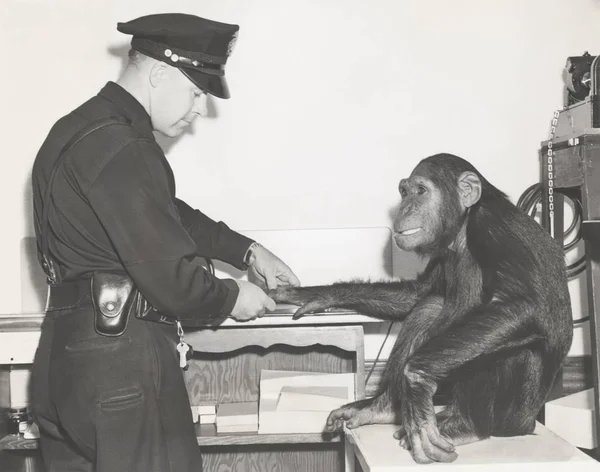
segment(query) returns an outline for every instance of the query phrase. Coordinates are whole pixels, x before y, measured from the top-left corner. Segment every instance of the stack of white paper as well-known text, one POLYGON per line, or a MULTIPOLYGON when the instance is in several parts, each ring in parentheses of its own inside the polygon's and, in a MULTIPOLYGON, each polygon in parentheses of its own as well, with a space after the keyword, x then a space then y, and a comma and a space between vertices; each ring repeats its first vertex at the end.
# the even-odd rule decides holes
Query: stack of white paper
POLYGON ((208 401, 206 402, 201 402, 200 404, 191 406, 192 416, 194 423, 207 424, 214 424, 216 420, 216 402, 212 401, 208 401))
POLYGON ((354 373, 331 374, 312 372, 262 370, 260 382, 259 423, 258 433, 263 434, 292 433, 318 433, 323 431, 328 416, 330 411, 354 400, 354 373))
POLYGON ((258 429, 258 406, 256 402, 237 402, 235 403, 229 403, 219 404, 217 409, 216 420, 217 433, 248 432, 256 432, 258 429))

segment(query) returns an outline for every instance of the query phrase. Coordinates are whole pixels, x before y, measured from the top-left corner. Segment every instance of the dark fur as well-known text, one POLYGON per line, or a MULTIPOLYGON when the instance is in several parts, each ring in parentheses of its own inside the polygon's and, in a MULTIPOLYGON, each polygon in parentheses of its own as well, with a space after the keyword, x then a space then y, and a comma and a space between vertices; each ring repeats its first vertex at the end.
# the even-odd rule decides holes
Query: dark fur
MULTIPOLYGON (((414 172, 428 177, 443 194, 443 202, 436 214, 420 214, 420 218, 436 226, 435 241, 415 250, 430 257, 426 270, 414 280, 387 283, 351 282, 315 287, 281 288, 272 294, 277 301, 301 305, 298 315, 333 307, 350 308, 377 318, 403 321, 403 327, 388 361, 376 396, 332 412, 328 426, 336 428, 356 417, 355 425, 376 422, 379 414, 391 410, 404 428, 407 444, 417 462, 446 461, 456 458, 452 448, 439 444, 439 434, 457 445, 493 436, 511 436, 531 433, 540 410, 570 346, 572 335, 572 320, 563 253, 561 249, 535 221, 515 207, 502 192, 492 185, 467 161, 449 154, 438 154, 422 161, 414 172), (457 182, 462 172, 473 172, 481 180, 481 199, 466 212, 459 205, 457 182), (432 399, 440 383, 449 384, 451 392, 446 410, 435 418, 432 399), (458 234, 466 223, 466 242, 458 234)), ((404 218, 422 210, 403 201, 394 227, 400 228, 404 218)))

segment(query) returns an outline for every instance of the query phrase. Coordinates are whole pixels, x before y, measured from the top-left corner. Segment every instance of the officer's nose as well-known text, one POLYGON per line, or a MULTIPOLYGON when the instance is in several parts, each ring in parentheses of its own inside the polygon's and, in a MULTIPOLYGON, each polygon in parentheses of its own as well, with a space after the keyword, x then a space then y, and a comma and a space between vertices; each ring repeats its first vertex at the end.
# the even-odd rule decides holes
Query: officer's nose
POLYGON ((193 112, 203 117, 208 117, 208 93, 202 93, 194 100, 194 105, 192 109, 193 112))

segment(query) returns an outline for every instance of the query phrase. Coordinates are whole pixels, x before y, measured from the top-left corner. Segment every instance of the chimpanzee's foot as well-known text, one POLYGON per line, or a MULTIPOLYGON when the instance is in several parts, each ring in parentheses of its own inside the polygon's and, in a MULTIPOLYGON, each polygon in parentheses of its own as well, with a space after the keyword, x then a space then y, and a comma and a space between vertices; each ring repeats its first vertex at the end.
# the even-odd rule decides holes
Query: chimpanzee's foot
POLYGON ((447 438, 456 446, 464 445, 476 442, 484 438, 478 437, 465 423, 465 422, 459 414, 447 415, 443 415, 443 411, 437 418, 440 434, 447 438))
POLYGON ((326 423, 325 430, 330 432, 342 429, 344 422, 349 429, 368 424, 387 424, 394 423, 396 419, 395 412, 387 405, 382 405, 381 402, 373 401, 376 399, 369 399, 367 400, 361 400, 347 404, 335 410, 330 413, 326 423))
MULTIPOLYGON (((469 430, 464 421, 459 415, 452 415, 445 410, 436 415, 436 420, 440 435, 448 440, 455 446, 460 446, 476 442, 483 439, 479 437, 474 433, 469 430)), ((394 433, 394 438, 399 439, 401 447, 410 450, 411 446, 404 428, 400 426, 400 429, 394 433)))

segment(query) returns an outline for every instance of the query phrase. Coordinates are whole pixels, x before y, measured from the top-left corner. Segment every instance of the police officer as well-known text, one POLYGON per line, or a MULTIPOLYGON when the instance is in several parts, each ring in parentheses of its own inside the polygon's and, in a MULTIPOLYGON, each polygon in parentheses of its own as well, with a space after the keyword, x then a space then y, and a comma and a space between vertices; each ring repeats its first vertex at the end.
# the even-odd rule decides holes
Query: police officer
MULTIPOLYGON (((202 469, 176 346, 178 339, 173 324, 146 321, 130 314, 121 332, 106 333, 97 327, 98 303, 93 282, 98 274, 124 274, 147 303, 168 322, 177 318, 217 324, 229 316, 239 320, 250 320, 275 307, 273 302, 258 286, 244 281, 220 280, 204 269, 202 256, 222 260, 240 269, 252 268, 268 288, 300 282, 284 263, 264 247, 176 199, 173 173, 153 134, 153 130, 171 137, 179 136, 198 115, 206 115, 206 94, 229 99, 224 69, 240 27, 184 14, 156 14, 117 24, 119 31, 132 36, 129 64, 117 82, 110 82, 95 96, 57 122, 42 145, 33 167, 34 215, 40 258, 51 282, 47 310, 33 370, 33 413, 41 432, 41 451, 48 471, 145 472, 196 472, 202 469)), ((107 305, 122 317, 127 297, 107 305)), ((112 293, 121 294, 119 285, 112 293)))

